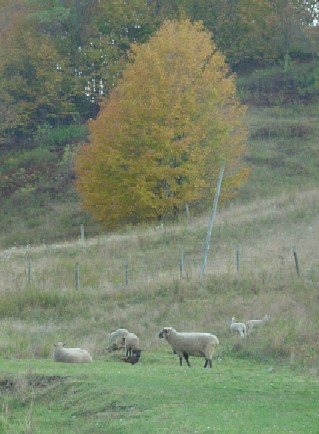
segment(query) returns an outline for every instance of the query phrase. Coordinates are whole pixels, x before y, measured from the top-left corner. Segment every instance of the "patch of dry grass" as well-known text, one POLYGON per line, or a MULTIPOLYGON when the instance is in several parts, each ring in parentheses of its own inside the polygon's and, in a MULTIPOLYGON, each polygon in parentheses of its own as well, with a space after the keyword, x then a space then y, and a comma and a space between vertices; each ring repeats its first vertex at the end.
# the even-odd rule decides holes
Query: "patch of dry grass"
POLYGON ((163 326, 172 325, 178 330, 200 330, 213 332, 221 339, 219 354, 256 358, 260 360, 276 359, 317 372, 315 365, 319 352, 318 337, 319 321, 317 236, 319 232, 317 217, 319 193, 315 190, 287 195, 245 206, 233 205, 219 210, 214 229, 206 276, 202 279, 198 278, 206 230, 206 218, 193 219, 192 223, 167 226, 161 232, 148 228, 137 228, 128 233, 59 244, 11 249, 0 252, 2 307, 0 311, 2 333, 1 352, 4 357, 29 358, 51 357, 54 342, 61 340, 69 345, 87 348, 97 358, 115 358, 106 354, 107 336, 116 327, 125 327, 140 335, 142 348, 146 351, 169 351, 158 338, 158 332, 163 326), (267 325, 245 341, 230 334, 229 327, 232 316, 243 322, 253 318, 262 318, 267 313, 271 319, 267 325), (178 263, 181 245, 185 254, 184 275, 180 280, 178 263), (292 252, 294 247, 299 254, 301 278, 297 276, 292 252), (80 288, 76 291, 74 287, 75 265, 80 263, 80 288), (237 243, 240 247, 240 270, 236 270, 235 252, 237 243), (28 259, 32 261, 32 276, 30 283, 27 278, 28 259), (125 285, 125 264, 128 260, 129 283, 125 285))

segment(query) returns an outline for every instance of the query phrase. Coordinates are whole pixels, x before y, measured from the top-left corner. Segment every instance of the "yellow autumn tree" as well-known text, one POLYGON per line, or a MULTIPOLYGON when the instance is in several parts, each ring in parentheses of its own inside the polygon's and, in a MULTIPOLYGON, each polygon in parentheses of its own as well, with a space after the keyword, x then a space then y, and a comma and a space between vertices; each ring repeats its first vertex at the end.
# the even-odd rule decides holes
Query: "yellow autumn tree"
POLYGON ((244 108, 237 98, 234 76, 230 74, 223 55, 215 49, 210 32, 205 31, 202 24, 187 21, 166 21, 146 44, 131 46, 130 62, 117 86, 102 107, 97 119, 90 122, 91 142, 80 150, 76 159, 77 187, 85 209, 92 213, 93 217, 107 227, 113 228, 121 224, 148 221, 174 215, 185 206, 211 201, 221 162, 225 161, 231 175, 224 185, 223 194, 229 195, 245 178, 246 172, 238 164, 245 149, 246 131, 243 125, 244 108))

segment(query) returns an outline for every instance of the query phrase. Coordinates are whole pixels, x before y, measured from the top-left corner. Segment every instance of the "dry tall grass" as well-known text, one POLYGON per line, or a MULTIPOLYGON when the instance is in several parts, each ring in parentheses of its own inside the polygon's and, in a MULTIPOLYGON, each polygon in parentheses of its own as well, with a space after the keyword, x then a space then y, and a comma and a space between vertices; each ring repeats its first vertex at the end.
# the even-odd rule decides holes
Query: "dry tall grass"
POLYGON ((208 220, 205 216, 173 225, 164 225, 163 230, 141 226, 126 233, 52 245, 29 246, 0 251, 0 261, 2 305, 0 312, 2 330, 1 353, 9 357, 50 357, 53 343, 59 340, 66 341, 68 345, 85 347, 97 357, 109 357, 105 350, 108 332, 117 327, 125 327, 139 335, 144 351, 168 351, 156 337, 161 326, 171 325, 180 330, 205 330, 213 332, 220 338, 219 356, 252 357, 262 359, 277 359, 315 371, 318 354, 319 307, 318 298, 319 274, 318 270, 319 190, 285 194, 275 199, 259 200, 248 205, 233 204, 218 210, 205 277, 199 280, 199 275, 208 220), (267 313, 271 318, 270 322, 245 342, 230 334, 229 327, 232 315, 241 321, 262 317, 267 313), (75 291, 75 278, 76 262, 80 267, 80 288, 75 291), (184 252, 184 273, 181 279, 179 265, 181 246, 184 252), (300 277, 296 274, 293 249, 298 253, 300 277), (239 246, 239 272, 236 266, 236 252, 239 246), (128 264, 128 286, 125 280, 125 263, 128 264), (28 283, 28 265, 30 260, 32 275, 28 283))

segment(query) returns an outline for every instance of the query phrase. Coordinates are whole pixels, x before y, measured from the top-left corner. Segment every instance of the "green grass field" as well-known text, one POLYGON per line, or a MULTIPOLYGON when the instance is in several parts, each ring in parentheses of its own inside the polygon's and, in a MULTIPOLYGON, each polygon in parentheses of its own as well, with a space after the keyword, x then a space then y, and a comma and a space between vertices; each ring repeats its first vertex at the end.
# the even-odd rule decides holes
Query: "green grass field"
POLYGON ((192 368, 179 367, 176 355, 171 354, 164 342, 162 352, 144 352, 139 364, 133 366, 116 361, 116 356, 108 356, 89 365, 77 365, 59 364, 49 360, 1 360, 0 365, 1 372, 0 385, 2 411, 0 428, 2 433, 36 433, 43 434, 106 433, 110 434, 139 433, 225 433, 306 434, 318 434, 319 402, 319 388, 318 379, 296 373, 281 365, 271 366, 267 364, 229 358, 220 358, 217 352, 212 369, 202 369, 202 359, 191 358, 192 368))

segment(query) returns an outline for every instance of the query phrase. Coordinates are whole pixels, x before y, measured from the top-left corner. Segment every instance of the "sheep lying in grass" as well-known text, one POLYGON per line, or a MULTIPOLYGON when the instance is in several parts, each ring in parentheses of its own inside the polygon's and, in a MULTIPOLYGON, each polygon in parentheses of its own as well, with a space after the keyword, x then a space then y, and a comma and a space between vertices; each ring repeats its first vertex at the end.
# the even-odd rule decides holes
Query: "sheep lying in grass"
POLYGON ((250 320, 246 322, 247 335, 249 335, 252 333, 254 328, 257 327, 263 326, 265 323, 269 321, 269 317, 270 316, 266 315, 260 320, 250 320))
POLYGON ((117 329, 110 334, 107 348, 109 352, 120 350, 125 348, 125 346, 123 340, 129 333, 130 332, 126 329, 117 329))
POLYGON ((80 348, 67 348, 62 342, 58 342, 55 346, 53 358, 55 362, 72 363, 88 363, 92 362, 92 358, 88 351, 80 348))
POLYGON ((233 317, 231 322, 230 329, 232 332, 237 333, 243 338, 245 338, 247 333, 246 330, 246 326, 244 323, 236 322, 236 318, 234 317, 233 317))
POLYGON ((204 368, 208 367, 212 368, 212 357, 219 342, 218 338, 214 335, 209 333, 180 333, 171 327, 164 327, 159 334, 159 338, 165 338, 173 349, 174 353, 179 356, 180 366, 182 366, 182 359, 184 358, 188 366, 191 366, 188 359, 189 355, 203 357, 205 358, 204 368))

